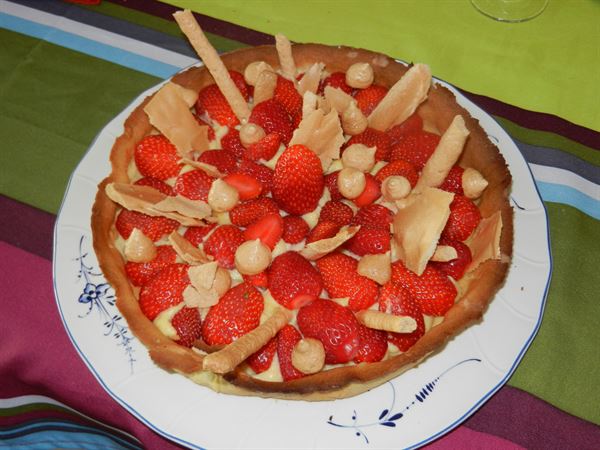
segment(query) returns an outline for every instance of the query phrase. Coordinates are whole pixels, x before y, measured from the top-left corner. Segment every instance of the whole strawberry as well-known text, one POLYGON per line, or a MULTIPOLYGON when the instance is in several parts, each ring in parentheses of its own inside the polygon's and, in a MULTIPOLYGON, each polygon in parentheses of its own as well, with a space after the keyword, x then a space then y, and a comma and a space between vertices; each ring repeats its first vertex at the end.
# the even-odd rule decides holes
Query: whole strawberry
POLYGON ((385 96, 389 90, 382 86, 373 84, 365 89, 359 90, 355 93, 355 97, 358 106, 365 116, 368 116, 385 96))
POLYGON ((387 351, 388 344, 387 333, 383 331, 369 328, 359 323, 359 344, 358 351, 353 360, 355 363, 368 362, 376 362, 382 360, 387 351))
POLYGON ((440 136, 435 134, 424 131, 410 133, 404 136, 395 146, 391 147, 389 154, 389 161, 403 160, 412 164, 416 170, 421 171, 427 161, 433 153, 440 141, 440 136))
POLYGON ((309 231, 309 227, 305 220, 302 217, 289 215, 282 218, 284 226, 282 238, 286 243, 291 244, 296 244, 300 242, 305 239, 309 231))
POLYGON ((248 120, 250 123, 254 123, 262 127, 267 134, 274 133, 279 134, 283 143, 287 145, 291 138, 294 130, 292 121, 284 106, 276 99, 272 98, 255 105, 248 120))
POLYGON ((404 352, 414 345, 419 338, 425 334, 425 326, 422 312, 420 306, 413 298, 409 291, 404 288, 399 284, 388 282, 381 288, 379 300, 379 310, 389 314, 412 317, 416 321, 417 327, 412 333, 397 333, 389 332, 389 338, 390 342, 397 346, 400 351, 404 352))
POLYGON ((462 241, 466 240, 472 233, 481 221, 481 213, 473 201, 464 196, 455 194, 454 198, 450 206, 450 215, 442 234, 442 238, 453 240, 462 241))
POLYGON ((178 176, 175 182, 174 190, 176 193, 192 200, 198 200, 207 201, 209 191, 214 180, 215 179, 200 169, 199 169, 186 172, 178 176))
POLYGON ((344 92, 350 95, 353 93, 353 88, 349 86, 346 82, 346 76, 345 72, 334 72, 323 80, 321 82, 318 89, 318 93, 321 94, 324 92, 325 87, 329 86, 340 89, 344 92))
POLYGON ((369 147, 376 147, 375 157, 376 161, 389 160, 390 148, 390 137, 384 132, 370 128, 366 128, 362 133, 351 137, 349 141, 346 143, 344 148, 354 144, 363 144, 369 147))
POLYGON ((154 320, 159 313, 182 302, 183 300, 183 292, 190 283, 190 281, 187 273, 189 266, 185 264, 171 264, 161 270, 141 289, 139 297, 139 305, 141 310, 149 320, 154 320))
POLYGON ((324 184, 321 162, 315 153, 303 145, 295 145, 286 149, 279 158, 274 171, 272 193, 274 199, 282 210, 294 215, 301 215, 313 211, 317 206, 323 192, 324 184))
POLYGON ((210 231, 216 227, 216 223, 211 223, 204 226, 192 226, 188 227, 184 234, 184 238, 191 242, 194 246, 199 247, 202 243, 210 231))
POLYGON ((238 172, 252 176, 260 182, 262 186, 262 195, 267 195, 272 189, 273 171, 269 168, 260 163, 255 162, 247 159, 246 158, 242 158, 239 165, 238 172))
POLYGON ((181 158, 175 146, 163 135, 151 135, 143 138, 137 145, 134 152, 134 158, 136 166, 142 175, 155 178, 159 180, 165 180, 169 178, 177 176, 182 166, 179 162, 181 158))
POLYGON ((155 178, 149 177, 143 177, 134 182, 134 185, 147 186, 151 187, 166 195, 170 196, 174 196, 175 194, 173 191, 172 187, 162 181, 155 178))
POLYGON ((352 225, 361 225, 360 229, 351 239, 346 242, 345 247, 349 250, 358 255, 363 256, 367 254, 375 254, 384 253, 390 250, 391 242, 390 224, 393 217, 392 211, 382 205, 376 204, 371 204, 360 209, 350 223, 352 225))
POLYGON ((124 239, 128 239, 134 228, 138 228, 140 231, 154 242, 158 241, 161 237, 170 233, 179 227, 179 223, 177 221, 163 217, 157 217, 149 216, 140 212, 123 209, 118 214, 115 224, 116 229, 124 239))
POLYGON ((319 222, 324 222, 326 221, 335 223, 341 226, 348 225, 351 221, 354 215, 352 208, 343 202, 330 200, 323 205, 319 215, 319 222))
POLYGON ((378 171, 375 177, 379 182, 383 182, 387 178, 391 176, 402 176, 406 178, 410 183, 411 187, 415 186, 418 180, 419 176, 412 164, 402 160, 397 160, 387 164, 378 171))
POLYGON ((360 339, 359 332, 360 324, 350 310, 330 300, 318 299, 298 310, 297 323, 304 337, 318 339, 323 344, 325 351, 325 363, 330 364, 346 363, 353 360, 359 351, 360 339))
POLYGON ((228 132, 221 139, 221 146, 223 150, 230 152, 237 158, 241 158, 245 152, 245 148, 241 142, 239 132, 236 128, 229 128, 228 132))
POLYGON ((386 132, 390 138, 390 145, 394 146, 408 134, 421 132, 423 129, 423 121, 417 113, 414 113, 403 122, 390 128, 386 132))
POLYGON ((268 161, 278 152, 281 141, 281 136, 277 133, 270 133, 265 136, 259 141, 248 146, 245 151, 244 157, 250 160, 255 161, 261 160, 268 161))
POLYGON ((201 324, 201 319, 197 308, 193 308, 183 307, 180 311, 175 314, 171 322, 173 327, 177 333, 179 339, 174 342, 186 347, 191 347, 196 340, 201 337, 201 333, 202 329, 201 324))
POLYGON ((236 155, 231 150, 218 149, 216 150, 209 150, 205 151, 198 157, 198 161, 211 165, 215 167, 224 174, 228 174, 236 170, 238 162, 236 155))
POLYGON ((238 204, 228 213, 232 224, 242 227, 246 227, 268 214, 273 213, 278 213, 279 209, 274 201, 269 197, 261 197, 253 199, 238 204))
POLYGON ((233 127, 239 124, 239 120, 216 84, 212 84, 207 86, 200 90, 196 104, 196 112, 200 115, 206 114, 212 121, 224 126, 233 127))
POLYGON ((342 200, 344 198, 340 192, 337 186, 337 180, 339 171, 335 171, 325 175, 324 179, 326 188, 328 189, 331 197, 331 200, 336 201, 342 200))
POLYGON ((144 263, 140 263, 129 261, 125 264, 125 270, 129 279, 134 286, 142 286, 152 279, 153 276, 165 267, 176 262, 177 255, 171 246, 166 245, 156 246, 157 254, 153 260, 144 263))
POLYGON ((234 225, 225 224, 216 228, 208 238, 204 244, 204 249, 207 254, 215 258, 219 265, 227 269, 233 269, 235 266, 235 253, 237 249, 245 240, 241 230, 234 225))
POLYGON ((277 76, 277 82, 274 93, 274 99, 278 101, 285 109, 294 123, 296 118, 301 118, 302 112, 302 105, 303 101, 302 97, 297 90, 293 82, 281 76, 277 76))
POLYGON ((277 350, 277 339, 278 338, 274 337, 266 344, 260 349, 246 359, 246 363, 251 367, 253 371, 257 374, 261 373, 267 370, 271 367, 274 356, 277 350))
POLYGON ((439 245, 448 245, 453 247, 457 253, 457 258, 444 262, 431 262, 430 264, 435 268, 456 280, 458 280, 462 278, 468 266, 472 260, 472 255, 468 246, 462 242, 445 239, 440 239, 439 245))
POLYGON ((464 195, 462 183, 462 178, 464 171, 462 167, 455 165, 451 169, 443 183, 439 186, 439 190, 440 189, 460 195, 464 195))
POLYGON ((232 288, 224 294, 216 305, 211 307, 202 325, 202 338, 209 345, 228 344, 257 327, 260 322, 260 317, 264 308, 264 301, 262 296, 258 290, 254 287, 243 282, 232 288))
POLYGON ((277 336, 277 352, 281 374, 284 381, 290 381, 305 376, 305 374, 295 368, 292 364, 292 355, 294 347, 302 338, 301 334, 298 331, 293 325, 288 324, 280 330, 277 336))
POLYGON ((289 251, 274 258, 268 270, 268 287, 271 294, 276 301, 287 308, 292 309, 296 309, 316 299, 322 291, 323 285, 319 272, 313 267, 311 263, 298 253, 293 251, 289 251))

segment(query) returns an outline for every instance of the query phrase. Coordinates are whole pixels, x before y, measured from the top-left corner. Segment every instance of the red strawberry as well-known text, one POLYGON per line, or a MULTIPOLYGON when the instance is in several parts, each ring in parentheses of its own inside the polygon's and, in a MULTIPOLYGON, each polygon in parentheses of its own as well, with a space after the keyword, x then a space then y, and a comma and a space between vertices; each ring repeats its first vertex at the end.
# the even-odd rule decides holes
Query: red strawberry
POLYGON ((428 265, 422 275, 419 276, 405 267, 400 260, 392 264, 392 282, 398 284, 409 291, 412 296, 419 305, 424 314, 435 316, 442 316, 453 306, 457 293, 456 288, 447 276, 430 265, 428 265))
POLYGON ((357 102, 358 107, 362 111, 364 115, 368 117, 369 115, 386 95, 388 91, 388 89, 382 86, 374 84, 362 90, 358 90, 354 96, 357 102))
POLYGON ((389 333, 389 338, 392 343, 398 347, 400 351, 404 352, 414 345, 419 338, 425 334, 425 326, 422 312, 420 307, 408 291, 398 284, 388 282, 381 288, 379 300, 379 310, 383 312, 390 313, 396 315, 409 316, 416 320, 417 327, 412 333, 389 333))
POLYGON ((308 244, 320 240, 330 238, 336 235, 340 229, 341 225, 337 223, 328 221, 320 221, 309 233, 306 242, 308 244))
POLYGON ((378 287, 375 282, 357 273, 358 261, 350 256, 338 252, 331 253, 316 261, 316 265, 321 275, 325 289, 332 298, 340 298, 349 297, 349 308, 356 311, 367 308, 376 302, 378 294, 378 287))
POLYGON ((318 93, 321 94, 324 92, 325 87, 329 86, 340 89, 344 92, 351 95, 353 92, 353 88, 349 86, 346 82, 346 74, 343 72, 334 72, 326 78, 322 80, 319 86, 318 93))
POLYGON ((271 366, 275 353, 277 350, 277 337, 273 338, 259 350, 247 358, 246 361, 253 371, 258 374, 268 370, 271 366))
POLYGON ((323 286, 321 277, 317 271, 308 260, 298 253, 293 251, 289 251, 274 258, 268 271, 268 287, 271 294, 276 301, 287 308, 292 309, 296 309, 316 299, 322 291, 323 286))
POLYGON ((279 214, 280 213, 272 213, 264 216, 253 223, 244 231, 243 235, 245 240, 253 240, 258 239, 272 250, 281 238, 283 233, 283 220, 279 214))
POLYGON ((249 200, 257 197, 262 194, 263 186, 259 180, 254 177, 254 176, 239 172, 235 172, 229 174, 222 178, 226 183, 235 188, 238 192, 240 201, 249 200))
POLYGON ((462 178, 464 171, 463 167, 457 166, 453 166, 447 176, 443 183, 439 186, 439 190, 440 189, 460 195, 464 195, 462 184, 462 178))
POLYGON ((286 149, 279 158, 275 168, 273 179, 273 197, 280 207, 290 214, 301 215, 313 211, 317 206, 323 192, 324 184, 321 162, 318 156, 304 145, 295 145, 286 149))
POLYGON ((243 274, 242 277, 245 282, 254 286, 262 288, 268 288, 268 278, 266 273, 264 271, 254 275, 249 275, 243 274))
POLYGON ((163 135, 151 135, 143 138, 136 146, 134 153, 135 164, 142 175, 155 178, 159 180, 165 180, 169 178, 177 176, 183 164, 177 163, 181 158, 175 146, 163 135))
POLYGON ((163 245, 156 247, 157 254, 155 258, 149 262, 139 263, 128 261, 125 265, 125 269, 128 277, 133 285, 138 286, 143 286, 158 272, 165 267, 176 262, 177 255, 171 246, 163 245))
POLYGON ((401 160, 397 160, 389 163, 385 166, 380 169, 375 176, 376 180, 377 180, 381 183, 390 176, 402 176, 406 178, 410 183, 411 187, 415 186, 418 180, 419 176, 417 172, 413 166, 409 163, 405 161, 401 160))
POLYGON ((209 150, 205 151, 198 157, 198 161, 215 166, 221 173, 228 174, 236 170, 238 161, 234 153, 230 150, 218 149, 216 150, 209 150))
POLYGON ((204 249, 207 254, 213 256, 219 265, 227 269, 233 269, 235 265, 234 259, 236 250, 245 240, 240 229, 234 225, 221 225, 217 227, 204 244, 204 249))
POLYGON ((118 214, 115 225, 117 230, 124 239, 128 239, 134 228, 138 228, 142 233, 155 242, 165 235, 170 233, 179 227, 179 223, 177 221, 163 217, 154 217, 138 212, 124 209, 118 214))
POLYGON ((422 131, 408 134, 390 149, 389 157, 389 161, 403 160, 412 164, 416 170, 421 171, 425 164, 436 148, 440 140, 440 136, 428 132, 422 131))
POLYGON ((291 138, 294 130, 292 121, 284 106, 278 101, 272 98, 255 105, 249 118, 249 123, 254 123, 262 127, 267 134, 271 133, 275 133, 279 134, 284 144, 287 145, 291 138))
POLYGON ((389 160, 390 150, 390 139, 386 133, 371 128, 367 128, 361 133, 351 137, 349 141, 345 144, 344 148, 354 144, 363 144, 369 147, 376 147, 375 157, 376 161, 389 160))
POLYGON ((303 100, 302 97, 297 90, 293 82, 281 76, 277 76, 277 82, 274 93, 274 99, 281 103, 291 118, 295 120, 299 117, 301 117, 303 100))
POLYGON ((450 206, 450 215, 442 234, 442 238, 453 240, 462 241, 466 240, 471 234, 477 226, 481 220, 481 214, 478 208, 471 200, 464 196, 455 194, 454 198, 450 206))
POLYGON ((199 247, 202 243, 205 237, 211 230, 215 228, 216 224, 215 223, 211 223, 204 226, 191 226, 185 231, 184 236, 187 240, 191 242, 194 246, 199 247))
POLYGON ((340 171, 336 171, 324 176, 325 185, 328 189, 330 193, 331 200, 336 201, 341 200, 344 198, 340 192, 337 186, 337 178, 340 171))
POLYGON ((359 207, 363 207, 373 203, 375 201, 381 196, 380 182, 375 179, 371 174, 365 173, 366 184, 365 188, 361 194, 357 197, 352 200, 355 205, 359 207))
POLYGON ((175 194, 173 191, 172 187, 162 181, 155 178, 149 177, 145 177, 135 181, 134 185, 148 186, 153 188, 168 196, 174 196, 175 194))
POLYGON ((244 283, 235 286, 225 293, 218 303, 210 308, 202 326, 202 338, 209 345, 229 344, 241 336, 248 333, 259 325, 260 321, 260 317, 264 308, 264 299, 258 290, 254 287, 244 283))
POLYGON ((256 163, 248 159, 242 158, 239 167, 238 171, 245 174, 250 175, 257 179, 261 183, 263 187, 262 191, 263 195, 268 194, 272 189, 273 171, 269 168, 259 163, 256 163))
POLYGON ((268 197, 260 197, 237 204, 229 213, 230 220, 233 224, 242 227, 246 227, 266 215, 272 213, 278 213, 279 209, 274 201, 268 197))
POLYGON ((186 347, 191 347, 196 340, 201 337, 201 333, 202 329, 201 324, 201 320, 198 309, 196 308, 183 307, 180 311, 176 313, 171 322, 179 337, 180 338, 174 342, 186 347))
POLYGON ((239 131, 234 128, 230 128, 227 134, 224 135, 221 139, 221 146, 223 150, 229 151, 234 154, 236 158, 241 158, 245 152, 245 148, 242 144, 239 135, 239 131))
POLYGON ((187 272, 189 267, 187 264, 171 264, 159 271, 141 290, 139 296, 139 306, 146 317, 150 320, 154 320, 159 313, 182 302, 183 300, 183 292, 190 282, 187 272))
POLYGON ((207 114, 211 120, 223 126, 233 127, 239 124, 239 120, 216 84, 211 84, 200 90, 196 104, 196 111, 198 115, 207 114))
POLYGON ((350 310, 330 300, 318 299, 300 309, 297 315, 297 322, 301 332, 305 337, 319 339, 325 348, 325 363, 330 364, 346 363, 353 360, 359 350, 360 339, 359 334, 360 324, 350 310))
POLYGON ((270 133, 265 136, 258 142, 248 146, 244 154, 245 158, 255 161, 261 159, 268 162, 277 152, 281 142, 281 136, 277 133, 270 133))
POLYGON ((456 280, 461 279, 464 274, 467 267, 472 262, 472 257, 471 252, 468 246, 462 242, 450 240, 441 239, 438 245, 450 245, 457 251, 457 258, 446 262, 431 262, 430 264, 435 268, 456 280))
POLYGON ((328 201, 321 209, 319 217, 319 221, 327 221, 339 224, 341 226, 348 225, 351 221, 354 215, 353 210, 346 204, 340 201, 328 201))
POLYGON ((296 328, 292 325, 289 324, 280 330, 277 336, 277 352, 281 374, 284 381, 290 381, 305 376, 304 374, 295 368, 292 364, 292 355, 294 347, 302 338, 302 337, 296 328))
POLYGON ((421 132, 423 128, 423 122, 421 118, 418 114, 414 113, 403 122, 390 128, 386 132, 390 138, 391 144, 393 146, 398 143, 402 138, 408 134, 417 132, 421 132))
POLYGON ((390 250, 390 246, 391 236, 389 230, 368 228, 361 228, 350 240, 346 242, 346 248, 356 254, 356 255, 363 256, 367 254, 380 254, 385 253, 390 250))
POLYGON ((383 331, 369 328, 359 323, 359 344, 358 351, 353 360, 355 363, 368 362, 376 362, 382 360, 387 351, 387 333, 383 331))
POLYGON ((248 101, 250 97, 249 86, 246 84, 245 79, 243 74, 237 71, 229 70, 229 74, 232 80, 246 101, 248 101))
POLYGON ((207 173, 200 169, 196 169, 184 173, 178 176, 175 182, 174 190, 176 193, 192 200, 198 200, 207 201, 209 191, 214 180, 215 179, 207 174, 207 173))
POLYGON ((362 228, 374 228, 387 230, 389 231, 391 222, 392 222, 394 214, 390 209, 382 205, 376 204, 372 204, 361 208, 350 222, 351 225, 361 225, 362 228))
POLYGON ((293 216, 290 215, 283 217, 284 228, 282 237, 285 242, 289 244, 296 244, 300 242, 305 239, 309 231, 309 227, 305 220, 298 216, 293 216))

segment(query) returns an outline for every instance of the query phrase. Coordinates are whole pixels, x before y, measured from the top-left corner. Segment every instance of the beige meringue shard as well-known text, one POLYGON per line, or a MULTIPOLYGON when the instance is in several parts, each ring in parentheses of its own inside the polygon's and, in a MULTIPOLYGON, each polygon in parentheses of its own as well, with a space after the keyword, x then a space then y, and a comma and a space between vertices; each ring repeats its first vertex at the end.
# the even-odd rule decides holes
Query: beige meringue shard
POLYGON ((210 261, 210 259, 204 252, 204 251, 194 245, 176 231, 173 231, 168 238, 169 242, 175 251, 182 260, 191 265, 201 265, 210 261))
POLYGON ((412 194, 406 200, 405 206, 396 213, 393 220, 394 238, 397 244, 398 255, 408 269, 414 272, 418 275, 422 274, 428 261, 434 253, 441 233, 444 228, 450 214, 449 206, 455 195, 439 189, 427 187, 421 194, 412 194))
POLYGON ((302 117, 305 118, 311 113, 319 108, 319 96, 312 92, 308 91, 303 94, 302 117))
POLYGON ((466 127, 464 120, 461 115, 456 115, 448 128, 442 136, 438 145, 433 153, 426 163, 422 171, 418 181, 413 190, 414 193, 422 192, 425 187, 437 187, 441 185, 446 178, 451 169, 458 160, 463 150, 466 141, 469 135, 469 131, 466 127))
POLYGON ((208 40, 190 10, 181 11, 177 11, 173 15, 181 30, 188 38, 192 46, 210 72, 221 92, 234 112, 236 116, 241 122, 245 122, 248 118, 250 114, 250 110, 246 101, 231 78, 227 69, 220 58, 217 52, 208 40))
POLYGON ((305 72, 302 78, 298 83, 297 89, 301 96, 308 92, 316 93, 318 89, 323 71, 324 67, 324 63, 315 63, 305 72))
POLYGON ((226 175, 219 171, 217 167, 213 166, 213 165, 191 159, 187 158, 183 158, 179 161, 182 163, 190 166, 194 168, 202 170, 210 176, 216 178, 221 178, 226 175))
POLYGON ((187 306, 193 307, 206 308, 214 305, 218 302, 220 295, 214 285, 217 276, 218 266, 217 262, 209 262, 200 265, 190 266, 188 270, 188 274, 191 284, 184 292, 184 300, 187 306), (186 299, 186 290, 188 296, 186 299))
POLYGON ((204 151, 209 148, 208 131, 208 126, 200 125, 194 117, 188 104, 190 97, 182 87, 177 87, 174 83, 168 82, 156 93, 144 108, 151 124, 156 128, 173 143, 182 157, 186 157, 193 151, 204 151))
POLYGON ((258 79, 261 73, 266 70, 274 72, 274 70, 271 65, 270 65, 264 61, 255 61, 247 65, 244 71, 244 79, 248 85, 255 86, 258 79))
POLYGON ((192 285, 188 285, 183 292, 183 301, 187 307, 196 307, 202 309, 209 308, 214 305, 218 303, 219 297, 216 291, 212 290, 198 289, 192 285))
POLYGON ((380 131, 385 131, 394 125, 404 122, 426 98, 431 84, 431 73, 429 67, 423 64, 416 64, 407 71, 405 75, 396 82, 377 106, 368 117, 369 127, 373 128, 380 131))
POLYGON ((267 70, 263 70, 259 75, 256 82, 253 97, 254 106, 255 105, 270 99, 273 98, 275 90, 277 83, 277 73, 267 70))
POLYGON ((279 59, 282 75, 286 78, 290 80, 295 81, 297 69, 295 63, 292 52, 292 47, 290 42, 286 36, 280 33, 275 35, 276 47, 279 59))
POLYGON ((157 254, 157 250, 152 240, 145 235, 142 231, 137 228, 134 228, 129 237, 125 243, 124 254, 128 261, 139 263, 149 262, 155 258, 157 254))
POLYGON ((447 245, 438 245, 436 248, 434 253, 431 258, 431 261, 442 262, 447 262, 457 258, 458 256, 456 249, 454 247, 447 245))
POLYGON ((383 254, 368 254, 363 256, 359 261, 357 268, 357 272, 361 275, 366 277, 376 282, 381 285, 383 285, 391 279, 391 260, 390 251, 383 254))
POLYGON ((501 259, 500 239, 502 228, 502 219, 501 212, 498 211, 491 216, 482 219, 477 227, 465 243, 470 248, 472 256, 472 260, 467 268, 467 272, 474 270, 483 262, 489 259, 501 259))
POLYGON ((340 89, 330 86, 326 86, 324 90, 324 96, 333 109, 334 109, 341 115, 349 106, 353 102, 355 102, 354 98, 340 89))
POLYGON ((212 212, 209 205, 205 202, 200 200, 192 200, 180 195, 175 196, 168 196, 164 199, 154 205, 154 208, 159 211, 168 212, 173 212, 178 213, 187 217, 198 219, 208 219, 212 212))
POLYGON ((359 226, 343 226, 337 234, 333 237, 312 242, 306 245, 300 252, 300 254, 309 260, 315 260, 320 258, 333 251, 355 235, 361 227, 359 226))

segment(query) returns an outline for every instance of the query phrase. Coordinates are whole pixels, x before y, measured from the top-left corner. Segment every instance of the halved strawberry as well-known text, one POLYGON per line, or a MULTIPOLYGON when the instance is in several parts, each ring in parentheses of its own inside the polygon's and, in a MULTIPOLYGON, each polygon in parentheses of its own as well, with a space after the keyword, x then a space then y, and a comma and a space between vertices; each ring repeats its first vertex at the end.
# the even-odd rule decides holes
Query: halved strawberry
POLYGON ((478 208, 471 200, 464 196, 455 194, 454 198, 450 206, 450 215, 442 234, 442 238, 453 240, 462 241, 466 240, 471 234, 477 226, 481 220, 481 214, 478 208))
POLYGON ((346 82, 346 76, 345 72, 334 72, 327 77, 321 81, 318 89, 318 93, 321 94, 324 92, 325 87, 330 86, 333 88, 337 88, 350 95, 353 93, 353 88, 349 86, 346 82))
POLYGON ((170 196, 174 196, 175 194, 173 191, 172 187, 160 180, 155 178, 149 177, 145 177, 137 180, 133 185, 147 186, 151 187, 157 190, 166 195, 170 196))
POLYGON ((385 96, 389 90, 382 86, 373 84, 366 88, 361 90, 357 90, 354 97, 355 97, 358 106, 365 116, 369 117, 368 116, 385 96))
POLYGON ((330 200, 323 205, 319 217, 319 222, 323 221, 327 221, 339 224, 341 226, 348 225, 351 221, 354 215, 352 208, 346 204, 340 201, 336 201, 330 200))
POLYGON ((258 239, 272 250, 277 244, 281 238, 283 233, 283 220, 279 214, 280 213, 271 213, 266 215, 249 225, 243 234, 245 240, 253 240, 258 239))
POLYGON ((396 144, 408 134, 422 131, 423 127, 423 122, 421 118, 417 113, 414 113, 410 116, 403 122, 390 128, 386 132, 390 138, 390 143, 392 147, 396 144))
POLYGON ((272 98, 255 105, 249 118, 249 123, 254 123, 262 127, 267 134, 274 133, 279 134, 284 144, 287 145, 291 138, 294 130, 292 121, 284 106, 276 99, 272 98))
POLYGON ((382 360, 387 351, 388 344, 387 337, 387 333, 383 331, 369 328, 359 323, 359 344, 357 353, 353 360, 355 363, 368 362, 376 362, 382 360))
POLYGON ((161 270, 148 282, 142 288, 139 295, 139 305, 141 310, 149 320, 154 320, 159 313, 182 302, 183 300, 183 292, 190 282, 187 272, 189 267, 187 264, 171 264, 161 270))
POLYGON ((418 180, 419 176, 412 164, 402 160, 397 160, 387 164, 379 170, 375 176, 375 179, 381 183, 390 176, 402 176, 406 178, 410 183, 411 187, 415 186, 418 180))
POLYGON ((184 173, 178 176, 175 182, 174 189, 175 193, 176 193, 192 200, 198 200, 207 201, 209 191, 214 180, 215 179, 207 174, 207 173, 200 169, 196 169, 184 173))
POLYGON ((214 166, 221 172, 225 174, 229 174, 237 169, 238 159, 232 151, 223 149, 217 149, 215 150, 206 150, 198 157, 198 161, 214 166))
POLYGON ((465 170, 461 167, 456 165, 452 167, 443 183, 439 186, 439 190, 440 189, 460 195, 464 195, 462 183, 462 177, 465 170))
POLYGON ((258 351, 251 355, 246 359, 246 363, 251 367, 254 372, 258 374, 264 372, 270 368, 275 354, 277 350, 277 339, 278 338, 274 337, 258 351))
POLYGON ((361 228, 351 239, 347 241, 345 247, 357 255, 362 256, 369 254, 380 254, 385 253, 390 250, 391 235, 389 231, 384 229, 361 228))
POLYGON ((255 178, 263 185, 262 194, 265 195, 269 193, 272 189, 273 171, 269 168, 259 163, 243 158, 242 158, 238 169, 239 173, 242 173, 253 176, 255 178))
POLYGON ((196 340, 201 337, 201 333, 202 329, 201 324, 201 318, 199 314, 198 308, 183 307, 182 309, 173 316, 171 323, 178 335, 179 339, 175 341, 178 344, 187 347, 191 347, 196 340))
POLYGON ((379 131, 372 128, 367 128, 361 133, 351 137, 349 141, 345 144, 344 148, 354 144, 363 144, 369 147, 376 147, 375 158, 377 162, 383 160, 388 161, 390 153, 390 138, 385 132, 379 131))
POLYGON ((233 269, 235 266, 235 253, 237 249, 245 240, 240 229, 234 225, 227 224, 218 226, 209 237, 204 244, 204 249, 207 254, 215 258, 219 265, 227 269, 233 269))
POLYGON ((323 285, 319 272, 313 267, 311 263, 298 253, 293 251, 289 251, 274 258, 268 271, 268 287, 271 294, 276 301, 287 308, 292 309, 296 309, 316 299, 322 291, 323 285))
POLYGON ((430 265, 427 265, 422 275, 419 276, 405 267, 400 260, 392 264, 392 282, 398 284, 409 291, 412 296, 419 305, 424 314, 435 316, 443 316, 453 305, 457 294, 457 290, 446 274, 439 271, 430 265))
POLYGON ((248 146, 245 151, 244 157, 251 160, 256 161, 261 159, 268 162, 277 152, 281 142, 281 136, 277 133, 270 133, 265 136, 259 141, 248 146))
POLYGON ((288 324, 280 330, 277 336, 277 352, 281 374, 284 381, 290 381, 305 376, 305 374, 295 368, 292 364, 292 355, 294 347, 302 338, 301 334, 298 331, 293 325, 288 324))
POLYGON ((240 138, 238 129, 233 128, 229 128, 228 132, 221 139, 221 146, 223 150, 229 151, 234 154, 236 158, 241 158, 245 152, 245 148, 242 144, 240 138))
POLYGON ((238 204, 228 213, 232 224, 242 227, 246 227, 266 215, 272 213, 278 213, 279 209, 275 202, 269 197, 259 197, 238 204))
POLYGON ((327 174, 324 178, 325 185, 330 192, 331 200, 336 201, 342 200, 344 198, 340 192, 337 186, 337 180, 339 171, 334 171, 334 172, 327 174))
POLYGON ((433 267, 457 280, 462 278, 468 265, 472 262, 472 255, 468 246, 462 242, 454 240, 440 239, 439 245, 448 245, 453 247, 457 253, 457 258, 446 262, 429 262, 433 267))
POLYGON ((358 261, 350 256, 338 252, 334 252, 327 255, 316 261, 316 265, 321 275, 325 289, 331 298, 349 298, 349 308, 355 311, 368 308, 376 302, 378 294, 378 285, 372 280, 361 275, 357 271, 358 261))
POLYGON ((272 195, 274 199, 281 208, 290 214, 301 215, 313 211, 317 206, 323 192, 324 184, 321 162, 318 156, 304 145, 295 145, 286 149, 279 158, 274 171, 272 195))
POLYGON ((242 283, 235 286, 225 293, 218 303, 210 308, 202 325, 202 338, 209 345, 228 344, 257 327, 260 323, 260 317, 264 308, 264 299, 258 290, 254 287, 246 283, 242 283))
POLYGON ((177 176, 182 166, 183 165, 178 162, 181 158, 175 146, 163 135, 152 135, 144 137, 135 147, 134 156, 135 164, 142 175, 155 178, 159 180, 165 180, 169 178, 177 176))
POLYGON ((283 216, 283 220, 284 228, 282 238, 286 243, 291 244, 296 244, 300 242, 305 239, 309 231, 309 227, 305 220, 299 216, 295 216, 289 215, 284 217, 283 216))
POLYGON ((413 318, 416 322, 417 326, 413 332, 409 333, 389 333, 389 340, 398 347, 400 351, 404 352, 414 345, 419 338, 425 334, 425 326, 422 312, 420 307, 409 292, 399 284, 388 282, 381 288, 379 300, 379 309, 381 312, 390 313, 394 315, 408 316, 413 318))
POLYGON ((309 233, 307 237, 306 243, 308 244, 320 240, 330 238, 336 235, 339 230, 341 229, 341 225, 339 223, 327 221, 320 221, 309 233))
POLYGON ((416 170, 421 171, 439 143, 440 136, 429 132, 421 131, 410 133, 405 136, 394 146, 390 149, 389 158, 390 162, 398 160, 402 160, 410 163, 414 166, 416 170))
POLYGON ((165 267, 176 262, 177 255, 171 246, 166 245, 156 246, 157 253, 154 259, 148 262, 140 263, 129 261, 125 264, 125 271, 132 284, 136 286, 143 286, 158 272, 165 267))
POLYGON ((330 364, 346 363, 353 360, 359 350, 360 341, 359 332, 360 324, 350 310, 330 300, 316 299, 311 303, 299 309, 297 316, 297 322, 300 330, 305 337, 318 339, 323 344, 325 351, 325 363, 330 364))
POLYGON ((293 82, 281 76, 277 76, 277 82, 274 93, 274 99, 280 102, 294 122, 296 118, 301 118, 303 101, 302 97, 297 90, 293 82))
POLYGON ((249 200, 257 197, 262 194, 263 186, 254 176, 239 172, 235 172, 229 174, 222 178, 226 183, 235 188, 238 192, 240 201, 249 200))
POLYGON ((207 234, 216 227, 216 223, 210 223, 205 226, 192 226, 188 227, 184 234, 184 238, 185 238, 198 248, 202 243, 207 234))
POLYGON ((375 201, 381 196, 380 182, 375 179, 371 174, 365 173, 366 184, 365 188, 361 194, 357 197, 352 200, 355 205, 359 207, 363 207, 373 203, 375 201))
POLYGON ((158 241, 161 237, 172 232, 180 226, 177 221, 163 217, 153 217, 139 212, 122 209, 118 215, 115 224, 116 229, 124 239, 128 239, 134 228, 138 228, 140 231, 154 242, 158 241))

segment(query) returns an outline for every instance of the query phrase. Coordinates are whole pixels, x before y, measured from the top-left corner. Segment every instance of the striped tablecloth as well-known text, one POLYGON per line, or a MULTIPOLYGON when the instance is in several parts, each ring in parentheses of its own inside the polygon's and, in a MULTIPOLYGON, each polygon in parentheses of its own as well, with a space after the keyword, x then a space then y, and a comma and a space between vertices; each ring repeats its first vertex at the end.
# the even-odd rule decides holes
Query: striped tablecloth
MULTIPOLYGON (((511 380, 463 425, 430 446, 434 448, 599 448, 600 444, 600 363, 598 318, 600 314, 600 107, 600 4, 592 0, 551 1, 545 13, 533 22, 515 25, 496 23, 476 13, 467 0, 439 2, 370 2, 366 11, 360 2, 293 2, 171 1, 203 12, 198 18, 219 51, 272 42, 272 34, 283 30, 292 40, 348 44, 382 51, 404 60, 426 61, 435 74, 460 87, 469 98, 495 117, 514 139, 531 168, 548 212, 554 268, 542 327, 511 380)), ((174 6, 153 1, 115 0, 86 5, 57 1, 0 0, 0 318, 0 448, 176 448, 129 414, 108 396, 81 361, 62 326, 54 299, 51 270, 53 224, 69 176, 99 130, 141 92, 197 60, 171 18, 174 6)))

